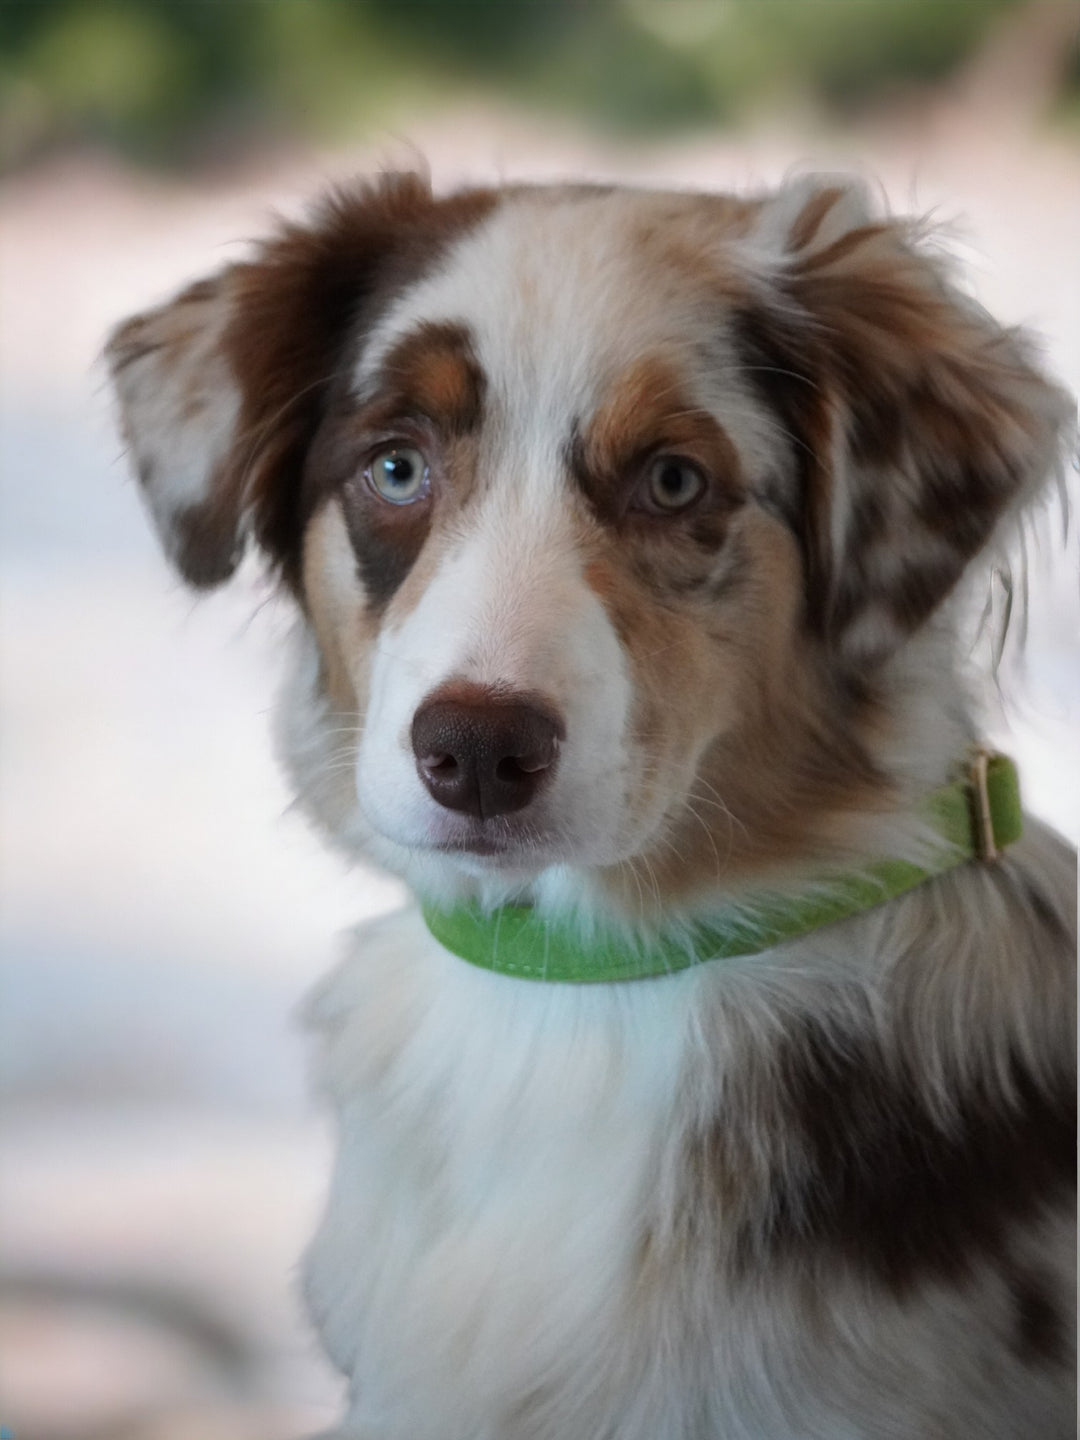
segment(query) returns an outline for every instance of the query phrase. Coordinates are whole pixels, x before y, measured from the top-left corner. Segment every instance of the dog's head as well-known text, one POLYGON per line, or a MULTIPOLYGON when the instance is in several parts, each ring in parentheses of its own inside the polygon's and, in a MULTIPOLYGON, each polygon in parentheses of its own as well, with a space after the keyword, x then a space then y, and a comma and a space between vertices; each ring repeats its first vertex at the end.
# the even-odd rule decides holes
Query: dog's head
POLYGON ((1025 344, 960 295, 902 222, 874 218, 860 189, 803 181, 754 200, 572 186, 475 190, 438 200, 417 176, 397 176, 331 197, 305 226, 288 226, 253 256, 117 330, 108 351, 134 461, 171 559, 196 587, 228 579, 251 536, 300 604, 304 655, 287 704, 286 747, 304 799, 338 837, 442 894, 463 886, 495 900, 531 884, 540 897, 592 888, 630 903, 682 897, 815 850, 888 786, 874 751, 891 718, 888 679, 898 656, 927 633, 1004 516, 1035 492, 1053 465, 1069 406, 1033 365, 1025 344))

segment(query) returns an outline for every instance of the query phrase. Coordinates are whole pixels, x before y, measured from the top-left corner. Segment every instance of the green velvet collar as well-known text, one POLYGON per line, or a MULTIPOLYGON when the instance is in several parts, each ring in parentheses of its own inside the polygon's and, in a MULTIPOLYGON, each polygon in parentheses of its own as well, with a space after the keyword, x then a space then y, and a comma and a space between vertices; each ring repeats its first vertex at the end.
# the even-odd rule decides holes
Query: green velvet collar
POLYGON ((656 938, 638 948, 621 936, 602 935, 586 943, 573 929, 541 918, 530 907, 506 906, 487 914, 465 905, 447 911, 425 903, 422 913, 433 936, 451 953, 479 967, 520 978, 558 982, 616 982, 667 975, 699 963, 753 954, 872 908, 973 858, 988 862, 1021 835, 1022 823, 1017 771, 1009 758, 980 751, 963 778, 930 794, 921 813, 944 843, 926 865, 895 858, 874 862, 862 869, 830 876, 800 894, 755 896, 674 939, 656 938))

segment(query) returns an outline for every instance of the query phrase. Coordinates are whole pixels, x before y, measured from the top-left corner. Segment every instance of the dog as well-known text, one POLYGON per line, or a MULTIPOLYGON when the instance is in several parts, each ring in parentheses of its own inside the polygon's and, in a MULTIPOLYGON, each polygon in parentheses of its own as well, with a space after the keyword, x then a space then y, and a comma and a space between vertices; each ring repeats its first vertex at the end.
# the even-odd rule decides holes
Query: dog
POLYGON ((340 1137, 325 1213, 306 1259, 306 1299, 327 1352, 349 1383, 339 1440, 996 1440, 1054 1440, 1074 1433, 1074 870, 1067 846, 1030 817, 1000 844, 991 783, 1006 762, 978 757, 977 683, 967 672, 969 599, 1025 509, 1037 505, 1074 442, 1073 410, 1022 333, 1001 328, 966 294, 918 224, 880 213, 861 184, 811 175, 745 198, 570 184, 469 189, 437 198, 423 176, 396 173, 330 194, 305 222, 285 224, 248 258, 119 327, 106 347, 132 460, 169 558, 194 587, 224 583, 252 543, 298 611, 278 741, 302 806, 335 846, 402 876, 418 903, 359 931, 308 1011, 340 1137))

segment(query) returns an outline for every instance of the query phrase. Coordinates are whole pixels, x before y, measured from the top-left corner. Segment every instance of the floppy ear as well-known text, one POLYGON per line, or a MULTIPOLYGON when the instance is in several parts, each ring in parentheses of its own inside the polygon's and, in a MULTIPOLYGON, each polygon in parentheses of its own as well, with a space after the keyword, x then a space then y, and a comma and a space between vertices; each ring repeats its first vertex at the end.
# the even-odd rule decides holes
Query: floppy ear
POLYGON ((1022 334, 1000 328, 987 313, 951 285, 943 261, 920 248, 913 225, 875 217, 861 188, 817 182, 793 184, 764 205, 758 219, 758 270, 755 297, 736 317, 743 359, 791 438, 794 476, 781 500, 800 533, 806 561, 809 621, 848 663, 861 668, 881 660, 925 621, 953 589, 966 566, 989 541, 1000 518, 1033 496, 1060 461, 1075 409, 1067 396, 1043 377, 1022 334))
POLYGON ((298 584, 303 462, 335 380, 339 379, 380 307, 435 260, 442 247, 489 211, 495 196, 479 189, 436 201, 425 178, 407 172, 330 195, 306 225, 287 225, 253 257, 187 289, 171 302, 126 321, 110 337, 105 353, 119 402, 122 427, 166 552, 184 578, 199 588, 220 584, 234 572, 250 534, 294 589, 298 584))
POLYGON ((129 319, 111 335, 105 353, 120 406, 121 424, 137 474, 167 555, 190 584, 209 587, 226 579, 234 571, 242 552, 240 486, 234 457, 242 399, 238 381, 222 345, 232 313, 231 271, 192 286, 168 304, 129 319))

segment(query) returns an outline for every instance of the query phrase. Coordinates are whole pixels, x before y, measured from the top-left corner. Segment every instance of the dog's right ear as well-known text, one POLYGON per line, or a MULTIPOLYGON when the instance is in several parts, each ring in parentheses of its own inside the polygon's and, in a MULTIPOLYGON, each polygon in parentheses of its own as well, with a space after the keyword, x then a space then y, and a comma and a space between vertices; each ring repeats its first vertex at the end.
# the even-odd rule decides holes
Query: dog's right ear
POLYGON ((445 246, 487 214, 497 199, 491 191, 475 190, 436 200, 425 177, 409 173, 388 175, 373 184, 332 193, 306 225, 287 225, 252 258, 192 286, 168 303, 119 325, 105 351, 120 407, 122 427, 166 552, 184 578, 197 587, 215 586, 233 575, 250 535, 293 588, 297 585, 302 524, 300 479, 306 452, 323 413, 328 392, 384 303, 431 265, 445 246))

